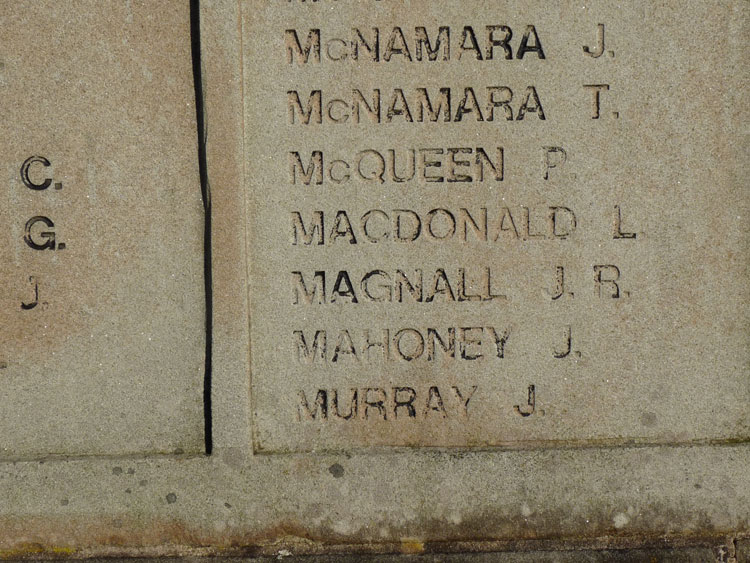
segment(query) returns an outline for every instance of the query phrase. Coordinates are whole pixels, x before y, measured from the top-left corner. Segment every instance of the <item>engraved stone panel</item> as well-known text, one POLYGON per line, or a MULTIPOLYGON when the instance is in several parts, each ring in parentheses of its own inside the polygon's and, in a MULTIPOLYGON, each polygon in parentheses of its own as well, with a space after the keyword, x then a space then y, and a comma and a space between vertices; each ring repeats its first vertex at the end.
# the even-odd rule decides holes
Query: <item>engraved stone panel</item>
POLYGON ((22 458, 53 455, 195 452, 203 449, 202 395, 205 336, 205 307, 203 273, 203 216, 197 158, 197 141, 191 59, 189 9, 187 2, 25 2, 5 3, 0 14, 0 170, 0 281, 0 458, 22 458))
POLYGON ((243 2, 243 49, 254 448, 264 453, 388 446, 479 448, 699 443, 747 440, 748 346, 747 237, 748 193, 731 188, 741 174, 741 148, 724 136, 740 116, 740 104, 720 94, 736 90, 732 63, 718 64, 742 32, 724 30, 699 3, 600 3, 594 21, 579 2, 491 3, 473 0, 458 2, 243 2), (670 37, 692 36, 686 44, 664 38, 667 27, 670 37))
POLYGON ((748 435, 747 57, 750 4, 745 0, 646 0, 620 1, 339 0, 67 1, 7 2, 0 12, 0 107, 4 112, 0 157, 2 248, 0 415, 0 558, 223 557, 322 558, 445 560, 465 551, 492 562, 517 549, 511 560, 747 560, 750 533, 750 445, 748 435), (207 455, 152 455, 158 452, 201 451, 201 378, 205 358, 207 455), (206 271, 201 272, 201 229, 207 234, 206 271), (210 195, 202 218, 199 176, 210 195), (193 41, 195 83, 191 85, 189 40, 193 41), (212 291, 204 310, 203 278, 212 291), (211 356, 202 358, 208 332, 211 356))

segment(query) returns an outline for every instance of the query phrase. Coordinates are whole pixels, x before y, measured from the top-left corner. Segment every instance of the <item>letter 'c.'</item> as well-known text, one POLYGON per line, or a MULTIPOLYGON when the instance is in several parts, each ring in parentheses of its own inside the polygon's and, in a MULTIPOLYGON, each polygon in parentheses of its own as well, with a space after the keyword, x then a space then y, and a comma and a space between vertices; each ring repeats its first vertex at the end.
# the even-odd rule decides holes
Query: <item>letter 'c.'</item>
POLYGON ((41 184, 37 184, 32 181, 29 176, 29 169, 32 164, 39 163, 48 168, 51 164, 46 158, 38 156, 32 156, 24 162, 21 168, 21 179, 25 186, 33 190, 39 191, 47 189, 52 183, 52 178, 46 178, 41 184))

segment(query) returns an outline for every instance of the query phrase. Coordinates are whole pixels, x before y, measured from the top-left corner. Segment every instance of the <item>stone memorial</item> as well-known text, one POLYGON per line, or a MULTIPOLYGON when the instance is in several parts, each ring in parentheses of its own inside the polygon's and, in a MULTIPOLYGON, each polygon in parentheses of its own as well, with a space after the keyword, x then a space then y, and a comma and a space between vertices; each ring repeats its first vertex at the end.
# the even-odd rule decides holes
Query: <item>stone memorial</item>
POLYGON ((190 44, 188 7, 176 4, 146 11, 124 2, 7 2, 0 17, 0 87, 3 101, 2 140, 2 292, 0 296, 0 459, 17 459, 55 455, 107 455, 204 451, 203 383, 205 336, 205 296, 203 274, 203 211, 199 176, 190 44))
POLYGON ((638 31, 659 12, 642 6, 620 11, 618 31, 577 21, 557 30, 570 8, 485 12, 482 2, 431 3, 421 10, 400 2, 337 5, 335 20, 324 7, 243 3, 243 45, 246 185, 248 194, 251 334, 255 448, 259 451, 303 451, 377 446, 508 447, 576 446, 734 441, 747 438, 747 334, 743 329, 746 294, 735 289, 745 270, 746 196, 741 191, 717 199, 716 183, 725 163, 739 160, 732 146, 703 151, 734 119, 725 104, 688 111, 694 133, 682 139, 677 108, 692 108, 694 89, 705 83, 728 83, 732 71, 665 53, 649 59, 642 54, 666 48, 661 34, 638 31), (696 65, 694 81, 680 88, 668 83, 645 87, 642 79, 667 59, 671 65, 696 65), (700 390, 701 402, 685 409, 684 389, 700 390), (620 36, 639 36, 637 51, 617 43, 620 36))
POLYGON ((750 533, 750 366, 748 288, 747 2, 572 2, 453 0, 236 0, 144 2, 109 0, 102 2, 17 2, 0 12, 0 89, 3 93, 3 232, 0 361, 0 557, 193 556, 400 555, 492 553, 479 560, 507 560, 498 552, 525 551, 512 561, 578 561, 632 548, 626 560, 745 561, 750 533))

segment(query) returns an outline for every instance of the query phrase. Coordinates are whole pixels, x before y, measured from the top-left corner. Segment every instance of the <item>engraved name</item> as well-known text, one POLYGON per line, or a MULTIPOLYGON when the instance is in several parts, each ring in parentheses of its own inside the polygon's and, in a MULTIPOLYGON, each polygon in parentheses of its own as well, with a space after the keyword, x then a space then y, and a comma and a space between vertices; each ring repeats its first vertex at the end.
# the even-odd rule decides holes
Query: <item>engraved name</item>
POLYGON ((429 62, 459 60, 489 61, 494 60, 523 60, 526 55, 535 56, 539 59, 546 59, 542 44, 534 25, 526 25, 519 38, 508 25, 495 25, 479 27, 468 25, 461 28, 441 26, 431 32, 425 26, 417 26, 412 29, 398 26, 382 29, 378 27, 366 28, 352 27, 348 37, 328 37, 318 29, 301 30, 289 29, 284 30, 284 42, 287 62, 301 64, 328 62, 389 62, 398 60, 409 62, 429 62))

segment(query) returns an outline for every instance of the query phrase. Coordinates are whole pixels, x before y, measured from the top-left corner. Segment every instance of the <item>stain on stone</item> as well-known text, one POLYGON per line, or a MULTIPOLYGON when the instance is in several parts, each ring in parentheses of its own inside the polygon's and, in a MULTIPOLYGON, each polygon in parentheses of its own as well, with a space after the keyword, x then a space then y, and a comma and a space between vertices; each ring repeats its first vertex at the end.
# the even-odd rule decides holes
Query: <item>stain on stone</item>
POLYGON ((630 519, 625 513, 619 513, 614 516, 613 521, 615 528, 619 529, 625 527, 629 523, 630 519))
POLYGON ((344 474, 344 469, 340 464, 336 463, 327 468, 333 477, 338 478, 342 477, 344 474))
POLYGON ((139 482, 139 486, 144 487, 147 485, 148 481, 146 480, 142 480, 140 481, 139 482))
POLYGON ((418 554, 424 552, 425 548, 424 544, 421 540, 413 538, 406 538, 401 540, 400 551, 404 554, 418 554))
POLYGON ((135 473, 135 469, 133 468, 128 468, 127 473, 129 475, 134 475, 135 473))
POLYGON ((67 499, 61 499, 60 503, 62 507, 63 506, 67 506, 69 504, 69 500, 67 499))
POLYGON ((115 475, 119 475, 123 473, 123 471, 122 467, 117 466, 112 469, 112 473, 115 475))
POLYGON ((166 499, 168 503, 168 504, 172 504, 176 502, 177 501, 177 497, 175 493, 170 493, 166 495, 166 499))
POLYGON ((651 412, 642 412, 640 419, 640 423, 644 426, 648 427, 652 427, 656 425, 657 421, 657 417, 655 413, 651 412))

